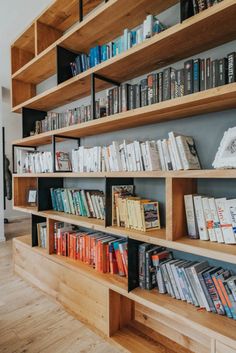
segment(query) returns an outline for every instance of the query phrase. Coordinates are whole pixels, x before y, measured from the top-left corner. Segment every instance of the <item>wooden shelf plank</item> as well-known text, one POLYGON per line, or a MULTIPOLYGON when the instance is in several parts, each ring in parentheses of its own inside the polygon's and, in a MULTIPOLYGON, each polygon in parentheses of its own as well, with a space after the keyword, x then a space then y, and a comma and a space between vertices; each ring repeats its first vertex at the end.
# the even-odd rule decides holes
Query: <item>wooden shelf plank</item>
POLYGON ((176 319, 181 323, 189 324, 189 327, 195 328, 215 339, 219 339, 220 341, 233 347, 235 346, 235 339, 236 321, 223 316, 203 311, 199 312, 197 308, 183 301, 174 299, 165 294, 159 294, 156 289, 148 291, 137 288, 130 293, 129 297, 139 303, 162 314, 168 315, 168 317, 176 319))
MULTIPOLYGON (((90 95, 90 77, 91 73, 97 73, 115 81, 122 82, 167 65, 176 62, 181 59, 191 56, 231 40, 235 38, 236 24, 235 20, 236 12, 236 4, 234 0, 226 0, 194 16, 180 24, 176 25, 121 54, 116 56, 77 76, 22 103, 12 108, 14 112, 20 112, 23 106, 34 109, 45 110, 50 110, 86 96, 90 95), (221 27, 221 32, 216 29, 221 27)), ((186 114, 186 109, 181 111, 175 111, 175 115, 180 115, 184 116, 198 114, 202 112, 213 111, 223 109, 232 108, 232 99, 226 103, 223 101, 218 103, 214 101, 214 107, 204 106, 204 102, 200 102, 200 107, 194 106, 186 114)), ((97 81, 97 89, 101 90, 110 86, 102 81, 97 81)), ((166 119, 166 113, 165 111, 168 107, 165 101, 159 106, 163 108, 162 116, 162 120, 166 119)), ((200 99, 204 99, 205 92, 200 92, 200 99)), ((208 97, 208 104, 212 99, 208 97)), ((169 110, 169 118, 172 117, 169 110)))
MULTIPOLYGON (((79 137, 90 136, 115 131, 166 121, 174 120, 212 112, 235 108, 236 106, 236 83, 226 85, 174 99, 158 103, 148 106, 102 118, 56 130, 47 132, 15 141, 14 143, 21 144, 25 146, 40 145, 51 143, 53 134, 64 136, 79 137)), ((49 101, 49 97, 45 97, 45 101, 49 101)), ((46 106, 39 108, 44 110, 46 106)), ((44 100, 42 98, 42 105, 44 100)))
MULTIPOLYGON (((112 40, 122 34, 124 28, 133 28, 142 22, 148 13, 156 14, 165 10, 169 7, 176 4, 179 0, 169 0, 164 2, 161 0, 139 0, 134 2, 133 0, 114 0, 103 4, 95 8, 102 0, 85 0, 85 14, 94 9, 82 22, 77 24, 60 38, 51 46, 15 73, 12 78, 23 81, 37 84, 56 73, 56 46, 59 45, 74 51, 82 52, 88 52, 90 48, 98 44, 103 44, 112 40), (95 32, 93 28, 97 29, 95 32)), ((42 15, 38 17, 38 21, 50 26, 54 27, 58 30, 64 31, 64 26, 68 24, 67 22, 58 23, 64 19, 68 9, 64 10, 62 5, 69 2, 65 0, 56 0, 42 15), (60 13, 54 15, 54 10, 60 13), (62 14, 58 9, 63 9, 62 14)), ((73 1, 68 10, 70 13, 70 7, 73 7, 75 2, 78 7, 78 1, 73 1)), ((71 21, 76 20, 73 17, 71 21)))
POLYGON ((140 172, 97 172, 79 173, 75 173, 71 172, 67 173, 60 172, 54 173, 41 173, 35 174, 31 173, 19 174, 13 174, 13 178, 25 178, 34 177, 47 178, 51 177, 56 178, 103 178, 121 178, 125 177, 130 178, 184 178, 215 179, 232 179, 236 178, 236 169, 230 169, 226 170, 218 169, 212 169, 210 170, 197 170, 175 171, 158 171, 146 172, 148 171, 140 172))
POLYGON ((14 209, 23 212, 39 215, 39 216, 55 220, 80 226, 86 228, 103 232, 118 236, 131 238, 143 242, 148 242, 152 244, 166 247, 175 250, 182 251, 193 254, 221 261, 230 262, 228 263, 236 264, 236 245, 220 244, 208 241, 194 240, 184 237, 175 241, 166 240, 166 229, 154 230, 146 232, 124 229, 126 228, 110 226, 105 228, 104 221, 96 219, 78 216, 50 210, 46 211, 39 211, 35 208, 26 207, 22 206, 23 207, 14 207, 14 209))

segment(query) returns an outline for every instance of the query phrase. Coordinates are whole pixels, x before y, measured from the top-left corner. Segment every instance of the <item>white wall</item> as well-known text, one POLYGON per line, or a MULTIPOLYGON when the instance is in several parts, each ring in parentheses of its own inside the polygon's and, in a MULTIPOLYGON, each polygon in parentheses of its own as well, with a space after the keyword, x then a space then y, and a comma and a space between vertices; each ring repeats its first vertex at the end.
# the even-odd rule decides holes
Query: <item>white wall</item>
MULTIPOLYGON (((1 103, 0 116, 0 127, 5 125, 6 133, 6 155, 11 158, 11 141, 21 137, 21 120, 20 115, 11 113, 10 96, 11 79, 10 50, 11 44, 20 33, 32 22, 35 17, 37 17, 44 8, 50 4, 51 0, 7 0, 9 1, 0 0, 0 51, 1 55, 0 76, 0 86, 1 90, 0 99, 1 103)), ((2 168, 0 168, 0 240, 3 233, 3 218, 2 189, 3 185, 1 176, 2 168)), ((10 219, 15 217, 22 216, 22 213, 17 213, 12 210, 11 202, 7 201, 7 208, 4 216, 10 219)), ((0 166, 2 166, 2 158, 1 145, 0 147, 0 166)), ((2 138, 0 134, 0 144, 1 144, 2 138)))

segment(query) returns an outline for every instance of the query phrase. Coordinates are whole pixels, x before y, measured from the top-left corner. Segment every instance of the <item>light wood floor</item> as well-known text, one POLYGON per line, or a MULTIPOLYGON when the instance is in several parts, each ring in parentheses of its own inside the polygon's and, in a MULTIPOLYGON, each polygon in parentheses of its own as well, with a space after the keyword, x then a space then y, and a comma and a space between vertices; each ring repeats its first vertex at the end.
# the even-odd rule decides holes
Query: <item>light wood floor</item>
MULTIPOLYGON (((61 306, 13 273, 12 254, 12 241, 9 240, 5 243, 0 243, 0 352, 3 353, 95 353, 116 353, 121 352, 118 348, 114 347, 94 333, 80 322, 68 314, 61 306)), ((28 228, 25 222, 20 231, 20 223, 5 226, 8 228, 8 237, 13 237, 14 233, 13 229, 17 230, 22 234, 22 228, 28 228)))

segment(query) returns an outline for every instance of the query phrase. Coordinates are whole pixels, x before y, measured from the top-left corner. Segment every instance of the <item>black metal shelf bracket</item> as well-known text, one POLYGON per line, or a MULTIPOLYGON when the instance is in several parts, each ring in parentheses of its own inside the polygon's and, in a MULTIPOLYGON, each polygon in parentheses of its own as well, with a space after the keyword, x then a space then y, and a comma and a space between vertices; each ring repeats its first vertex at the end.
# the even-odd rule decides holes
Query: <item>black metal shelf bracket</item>
POLYGON ((91 113, 93 121, 95 118, 96 120, 96 87, 95 85, 96 79, 99 80, 109 83, 112 85, 120 87, 120 83, 114 80, 110 79, 98 74, 94 73, 92 73, 91 76, 91 113))
POLYGON ((76 137, 67 136, 61 135, 52 135, 52 150, 53 168, 53 173, 62 172, 71 172, 69 171, 56 170, 56 140, 58 139, 62 139, 77 140, 78 144, 78 147, 80 147, 80 138, 76 137))

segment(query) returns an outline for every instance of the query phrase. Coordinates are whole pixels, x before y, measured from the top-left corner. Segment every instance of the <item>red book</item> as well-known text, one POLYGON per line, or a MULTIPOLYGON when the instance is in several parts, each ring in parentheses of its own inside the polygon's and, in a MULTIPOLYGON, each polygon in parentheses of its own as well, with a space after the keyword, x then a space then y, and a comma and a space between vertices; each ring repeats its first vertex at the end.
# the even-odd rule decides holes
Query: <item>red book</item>
POLYGON ((118 274, 118 268, 115 252, 113 244, 114 244, 114 241, 110 242, 109 243, 109 261, 110 273, 113 274, 118 274))

